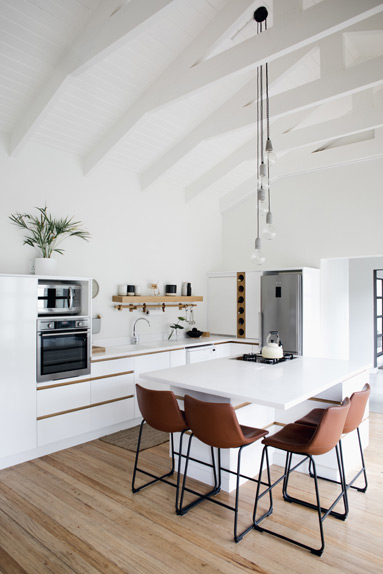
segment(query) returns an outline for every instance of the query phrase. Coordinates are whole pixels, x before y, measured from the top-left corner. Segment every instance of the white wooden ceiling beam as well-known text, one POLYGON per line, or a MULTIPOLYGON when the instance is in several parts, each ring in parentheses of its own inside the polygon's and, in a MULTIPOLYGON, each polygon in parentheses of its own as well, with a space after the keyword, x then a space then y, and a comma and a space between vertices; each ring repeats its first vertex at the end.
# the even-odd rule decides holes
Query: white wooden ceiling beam
MULTIPOLYGON (((232 130, 248 125, 247 120, 254 124, 255 111, 250 107, 246 109, 239 98, 249 97, 249 101, 254 99, 255 89, 255 83, 250 82, 239 94, 235 96, 207 119, 204 123, 199 126, 191 133, 152 165, 141 175, 141 184, 143 189, 149 186, 189 152, 202 140, 232 130), (241 112, 234 113, 236 105, 241 112), (238 114, 246 122, 239 121, 238 114), (230 128, 226 128, 229 121, 230 128)), ((343 42, 343 33, 328 35, 321 42, 321 64, 323 75, 331 73, 338 74, 344 68, 343 57, 343 49, 339 49, 343 42)), ((286 35, 294 37, 294 31, 289 29, 285 14, 286 4, 281 2, 279 15, 283 17, 283 24, 286 35)), ((297 18, 296 11, 298 3, 294 2, 288 14, 291 23, 297 18)), ((284 57, 272 62, 270 69, 271 73, 282 63, 288 70, 284 57)), ((257 36, 246 43, 265 38, 264 33, 261 37, 257 36)), ((277 112, 273 114, 274 104, 272 100, 270 106, 273 116, 278 116, 277 112)), ((278 30, 278 20, 269 32, 278 30)), ((238 48, 236 47, 223 54, 232 53, 238 48)), ((322 79, 315 84, 320 86, 322 79)), ((249 50, 250 54, 259 53, 249 50)), ((283 95, 279 98, 285 100, 285 96, 283 95)), ((221 53, 215 58, 221 58, 221 53)), ((319 103, 314 101, 313 106, 319 103)), ((210 62, 216 59, 212 58, 210 62)))
MULTIPOLYGON (((267 61, 271 62, 300 48, 307 46, 358 22, 383 11, 383 3, 379 0, 366 0, 362 3, 358 0, 324 0, 311 8, 303 11, 298 15, 294 13, 288 15, 270 29, 263 33, 247 40, 222 53, 191 67, 191 62, 197 62, 199 58, 190 58, 190 54, 196 50, 196 46, 205 41, 205 30, 191 45, 160 78, 116 124, 84 159, 84 169, 86 173, 92 169, 109 154, 120 141, 145 113, 155 108, 160 107, 201 89, 232 74, 255 68, 267 61)), ((215 42, 218 37, 217 30, 220 13, 206 32, 206 38, 215 42)), ((221 13, 225 13, 232 5, 231 1, 221 13)), ((235 5, 239 4, 239 0, 235 0, 235 5)))
MULTIPOLYGON (((217 164, 194 181, 185 188, 185 200, 189 201, 199 194, 203 192, 221 179, 245 161, 251 160, 256 158, 256 140, 254 137, 229 156, 217 164)), ((284 117, 273 123, 272 130, 274 142, 274 134, 282 134, 288 131, 291 126, 290 118, 284 117)), ((310 110, 304 110, 295 114, 293 123, 296 125, 303 121, 309 114, 310 110)), ((282 156, 284 152, 278 148, 278 157, 282 156)))
POLYGON ((75 40, 70 48, 47 81, 40 89, 34 100, 29 103, 27 108, 10 135, 10 154, 15 155, 20 151, 40 125, 66 88, 69 82, 73 81, 73 77, 86 70, 108 55, 152 23, 153 18, 157 17, 159 12, 169 7, 174 0, 134 0, 130 3, 121 7, 121 0, 108 0, 108 2, 101 2, 75 40))
POLYGON ((251 140, 239 148, 200 177, 185 188, 185 200, 189 201, 207 189, 241 164, 246 161, 253 160, 255 164, 256 152, 256 145, 255 140, 251 140))
MULTIPOLYGON (((335 73, 326 77, 298 87, 270 98, 270 117, 275 119, 288 115, 297 111, 312 108, 321 104, 333 101, 342 97, 375 87, 383 84, 383 57, 379 57, 345 70, 341 73, 335 73)), ((218 124, 214 125, 214 133, 211 133, 211 137, 216 136, 254 124, 254 111, 251 106, 247 106, 226 117, 218 124)))
POLYGON ((379 0, 325 0, 308 9, 304 10, 299 14, 287 15, 281 22, 276 22, 272 28, 241 43, 228 50, 213 57, 190 69, 167 95, 160 96, 157 105, 164 105, 233 74, 253 69, 262 64, 273 61, 287 54, 300 48, 317 42, 326 37, 341 31, 358 22, 383 12, 383 3, 379 0))
MULTIPOLYGON (((319 153, 306 153, 304 160, 300 151, 294 151, 288 154, 280 161, 278 161, 277 175, 273 179, 274 184, 278 180, 296 175, 352 164, 356 162, 364 162, 376 159, 383 158, 383 151, 376 150, 383 150, 383 128, 375 130, 375 137, 371 139, 341 147, 331 148, 319 153)), ((228 211, 255 194, 256 190, 256 177, 252 177, 247 180, 220 199, 220 209, 221 213, 228 211)))
MULTIPOLYGON (((76 42, 79 46, 78 54, 76 48, 71 54, 73 61, 73 74, 77 75, 81 73, 105 58, 152 25, 154 20, 158 18, 159 14, 165 14, 167 10, 171 10, 172 4, 177 0, 132 0, 130 3, 125 5, 118 10, 114 11, 98 32, 86 41, 86 44, 76 42)), ((109 1, 103 4, 108 4, 109 1)))
MULTIPOLYGON (((374 100, 371 89, 363 92, 358 92, 353 98, 353 113, 340 118, 303 128, 286 131, 285 116, 272 125, 272 135, 273 145, 279 156, 290 151, 310 146, 317 146, 324 142, 383 127, 383 107, 381 99, 374 107, 374 100)), ((189 201, 204 191, 252 156, 255 157, 255 141, 251 140, 186 187, 185 192, 185 199, 189 201)), ((301 110, 302 118, 294 117, 294 123, 299 123, 310 110, 301 110)))
POLYGON ((383 127, 383 116, 382 109, 365 109, 363 114, 358 113, 344 116, 301 129, 294 130, 288 133, 273 138, 273 144, 275 148, 281 151, 291 151, 295 149, 300 149, 309 146, 317 145, 344 137, 383 127))
POLYGON ((129 109, 118 121, 115 125, 89 153, 84 159, 84 170, 87 174, 112 151, 120 141, 139 120, 147 113, 160 106, 162 101, 171 101, 174 87, 188 70, 198 67, 203 59, 221 40, 232 32, 241 18, 255 6, 257 0, 230 0, 225 6, 197 37, 175 60, 169 67, 129 109))
MULTIPOLYGON (((179 141, 161 157, 144 171, 140 177, 141 189, 144 190, 165 173, 177 162, 179 161, 197 145, 202 141, 215 136, 216 134, 215 130, 223 121, 235 111, 254 103, 256 96, 256 79, 254 78, 205 120, 180 141, 179 141)), ((274 62, 269 71, 269 76, 270 88, 277 81, 282 79, 289 71, 289 69, 308 53, 312 49, 305 47, 274 62)), ((251 109, 255 119, 256 115, 255 108, 251 109)))
MULTIPOLYGON (((383 84, 383 77, 381 71, 383 67, 383 58, 381 57, 346 70, 340 75, 337 71, 324 80, 318 80, 278 95, 270 100, 271 119, 281 119, 298 112, 305 112, 324 103, 352 94, 356 94, 374 86, 383 84)), ((219 122, 211 122, 209 137, 219 136, 229 131, 255 124, 254 111, 250 105, 241 109, 236 113, 227 114, 221 117, 219 122)), ((217 180, 225 174, 213 168, 187 187, 185 191, 186 199, 188 200, 203 192, 208 186, 214 183, 214 176, 217 180)), ((379 113, 377 119, 369 118, 363 113, 360 117, 360 123, 354 128, 358 131, 363 131, 364 117, 366 129, 370 129, 375 120, 379 126, 379 113)), ((288 149, 288 144, 280 148, 277 140, 278 124, 273 123, 271 130, 274 149, 278 152, 288 149)), ((304 130, 289 131, 291 146, 296 141, 297 135, 304 130)), ((225 162, 229 162, 229 158, 225 158, 219 165, 224 169, 225 162)), ((327 127, 331 130, 331 121, 327 127)), ((314 129, 309 127, 308 131, 314 129)), ((239 157, 236 153, 235 158, 239 157)))

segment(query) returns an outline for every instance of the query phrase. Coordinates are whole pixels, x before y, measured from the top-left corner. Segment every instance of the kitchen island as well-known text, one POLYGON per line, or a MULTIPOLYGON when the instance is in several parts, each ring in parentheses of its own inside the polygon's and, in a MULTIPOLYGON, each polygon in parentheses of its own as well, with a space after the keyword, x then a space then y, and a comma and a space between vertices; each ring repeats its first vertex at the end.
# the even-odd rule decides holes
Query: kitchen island
MULTIPOLYGON (((181 401, 184 394, 189 394, 202 400, 221 402, 230 402, 236 409, 238 419, 241 424, 265 428, 271 433, 276 431, 284 424, 295 420, 313 408, 324 407, 339 403, 344 398, 361 389, 368 380, 369 365, 354 361, 308 357, 299 357, 292 360, 274 365, 244 362, 236 358, 226 358, 141 374, 142 379, 171 388, 181 401)), ((244 450, 244 473, 250 476, 257 474, 261 444, 257 443, 244 450)), ((336 463, 332 452, 318 457, 319 473, 332 478, 336 478, 336 463)), ((344 448, 346 471, 355 465, 354 455, 357 451, 353 436, 348 435, 344 442, 344 448)), ((192 469, 191 475, 204 482, 211 483, 210 472, 196 465, 192 469)), ((364 447, 368 444, 368 412, 361 429, 362 439, 364 447)), ((208 460, 207 449, 196 441, 196 456, 208 460)), ((224 464, 231 468, 230 451, 223 452, 224 464)), ((283 460, 276 450, 272 462, 283 465, 283 460)), ((222 486, 227 490, 232 490, 233 482, 229 478, 222 486)))

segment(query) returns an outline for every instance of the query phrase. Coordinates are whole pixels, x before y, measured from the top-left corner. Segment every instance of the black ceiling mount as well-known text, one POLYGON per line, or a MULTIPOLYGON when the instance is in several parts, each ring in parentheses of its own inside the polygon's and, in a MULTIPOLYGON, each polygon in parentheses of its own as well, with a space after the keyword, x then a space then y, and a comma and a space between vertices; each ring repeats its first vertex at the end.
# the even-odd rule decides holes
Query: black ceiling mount
POLYGON ((266 19, 268 15, 268 11, 266 7, 264 6, 260 6, 254 13, 254 20, 259 23, 264 22, 266 19))

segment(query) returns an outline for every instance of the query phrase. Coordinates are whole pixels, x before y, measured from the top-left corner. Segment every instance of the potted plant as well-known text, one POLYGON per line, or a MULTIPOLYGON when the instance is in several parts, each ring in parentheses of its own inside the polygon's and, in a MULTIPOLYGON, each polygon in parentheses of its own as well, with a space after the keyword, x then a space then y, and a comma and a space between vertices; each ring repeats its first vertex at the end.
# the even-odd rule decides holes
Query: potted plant
POLYGON ((180 323, 180 321, 186 321, 186 318, 181 316, 179 317, 178 318, 178 322, 171 325, 170 326, 171 330, 172 329, 168 337, 168 340, 170 340, 174 332, 175 332, 177 336, 178 333, 178 330, 184 329, 184 327, 178 323, 180 323))
POLYGON ((41 257, 35 259, 35 274, 50 274, 54 269, 55 260, 50 258, 54 252, 62 254, 64 250, 59 246, 64 239, 71 236, 75 236, 87 241, 91 236, 89 232, 81 228, 82 223, 79 221, 73 221, 73 217, 69 217, 58 219, 53 218, 51 214, 47 211, 47 206, 41 208, 37 206, 38 215, 34 215, 23 213, 17 213, 9 216, 12 223, 28 232, 24 239, 24 243, 38 249, 41 253, 41 257), (46 265, 47 261, 50 265, 46 265))

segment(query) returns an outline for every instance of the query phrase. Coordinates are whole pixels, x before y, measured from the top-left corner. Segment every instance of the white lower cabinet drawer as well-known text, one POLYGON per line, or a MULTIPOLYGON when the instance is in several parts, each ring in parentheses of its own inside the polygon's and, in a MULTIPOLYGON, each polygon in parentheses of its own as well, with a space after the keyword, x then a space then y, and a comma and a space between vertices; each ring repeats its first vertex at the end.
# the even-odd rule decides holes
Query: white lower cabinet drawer
POLYGON ((90 381, 79 383, 71 384, 49 388, 42 388, 37 390, 37 417, 63 412, 89 405, 90 401, 90 381))
POLYGON ((89 410, 90 412, 90 424, 91 430, 95 430, 115 424, 130 420, 134 418, 134 398, 133 398, 116 401, 98 406, 91 407, 89 410))
POLYGON ((96 361, 91 363, 91 377, 95 377, 113 374, 116 373, 121 373, 134 370, 134 358, 119 358, 117 359, 113 359, 96 361))
POLYGON ((123 374, 116 376, 105 378, 96 379, 91 381, 90 396, 91 405, 93 404, 101 402, 134 395, 135 390, 134 387, 134 373, 129 373, 127 374, 123 374))
POLYGON ((38 446, 42 446, 47 444, 66 439, 89 432, 90 428, 90 408, 82 410, 68 413, 56 416, 49 417, 38 421, 37 426, 38 446))

